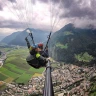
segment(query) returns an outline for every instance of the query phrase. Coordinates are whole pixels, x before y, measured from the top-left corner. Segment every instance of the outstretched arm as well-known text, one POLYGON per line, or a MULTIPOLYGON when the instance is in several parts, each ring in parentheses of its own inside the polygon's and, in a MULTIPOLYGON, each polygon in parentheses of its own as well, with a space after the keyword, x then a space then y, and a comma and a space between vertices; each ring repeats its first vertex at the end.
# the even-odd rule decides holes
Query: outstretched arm
POLYGON ((26 39, 28 50, 30 48, 30 44, 26 36, 25 41, 26 39))

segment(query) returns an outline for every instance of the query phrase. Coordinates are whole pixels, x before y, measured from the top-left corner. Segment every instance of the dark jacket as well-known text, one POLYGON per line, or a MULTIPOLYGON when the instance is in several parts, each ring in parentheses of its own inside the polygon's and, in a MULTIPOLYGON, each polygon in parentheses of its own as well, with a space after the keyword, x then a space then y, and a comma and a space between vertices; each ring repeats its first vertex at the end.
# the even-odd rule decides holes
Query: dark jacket
MULTIPOLYGON (((30 66, 34 67, 35 68, 45 67, 47 62, 46 58, 44 58, 41 54, 37 59, 36 55, 32 55, 30 54, 26 59, 26 60, 30 66)), ((38 52, 38 54, 39 54, 39 53, 38 52)))

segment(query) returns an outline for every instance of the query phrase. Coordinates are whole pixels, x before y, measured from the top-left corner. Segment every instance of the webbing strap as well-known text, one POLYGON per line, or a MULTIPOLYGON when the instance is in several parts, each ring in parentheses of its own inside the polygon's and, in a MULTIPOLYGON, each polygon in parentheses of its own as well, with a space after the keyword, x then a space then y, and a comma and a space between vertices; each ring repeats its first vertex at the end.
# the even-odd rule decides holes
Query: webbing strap
POLYGON ((30 52, 33 48, 31 47, 29 48, 30 52))

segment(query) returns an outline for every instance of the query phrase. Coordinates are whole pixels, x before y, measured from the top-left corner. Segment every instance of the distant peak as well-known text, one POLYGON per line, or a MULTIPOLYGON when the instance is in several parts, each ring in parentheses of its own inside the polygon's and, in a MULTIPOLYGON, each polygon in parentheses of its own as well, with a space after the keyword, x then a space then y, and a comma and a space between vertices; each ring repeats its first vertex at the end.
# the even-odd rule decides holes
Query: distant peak
POLYGON ((74 27, 74 24, 70 23, 64 26, 65 27, 74 27))
POLYGON ((27 31, 29 31, 33 30, 31 28, 27 28, 22 32, 25 32, 30 33, 27 31))
POLYGON ((28 29, 23 30, 27 32, 27 30, 30 30, 30 28, 26 28, 28 29))
POLYGON ((63 30, 62 31, 66 30, 69 31, 73 29, 74 29, 74 24, 70 23, 64 26, 64 27, 59 30, 59 31, 63 30))

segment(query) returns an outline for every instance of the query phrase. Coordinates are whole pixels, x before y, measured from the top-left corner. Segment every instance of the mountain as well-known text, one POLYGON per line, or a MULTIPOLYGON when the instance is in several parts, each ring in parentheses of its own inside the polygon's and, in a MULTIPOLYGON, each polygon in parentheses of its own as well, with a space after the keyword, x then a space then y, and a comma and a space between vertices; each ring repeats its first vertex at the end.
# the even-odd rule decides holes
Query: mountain
POLYGON ((0 33, 0 41, 4 39, 6 36, 5 35, 1 35, 0 33))
MULTIPOLYGON (((47 35, 48 37, 49 32, 45 32, 41 30, 38 29, 28 28, 23 31, 15 32, 8 36, 4 38, 1 42, 4 43, 11 45, 15 45, 26 46, 25 37, 29 35, 28 34, 27 30, 30 30, 33 34, 33 36, 35 43, 44 42, 47 40, 47 35)), ((28 38, 31 43, 31 39, 29 36, 28 38)))
POLYGON ((7 36, 2 40, 0 41, 7 44, 15 38, 19 33, 20 32, 15 32, 11 34, 12 35, 7 36))
POLYGON ((73 24, 69 24, 67 25, 66 25, 62 28, 53 34, 51 38, 49 46, 50 46, 49 51, 50 52, 50 56, 54 58, 54 59, 58 61, 62 61, 68 63, 78 63, 79 65, 79 62, 83 64, 84 63, 90 63, 88 62, 95 63, 96 61, 96 30, 91 28, 88 29, 87 27, 87 29, 75 28, 73 24))

